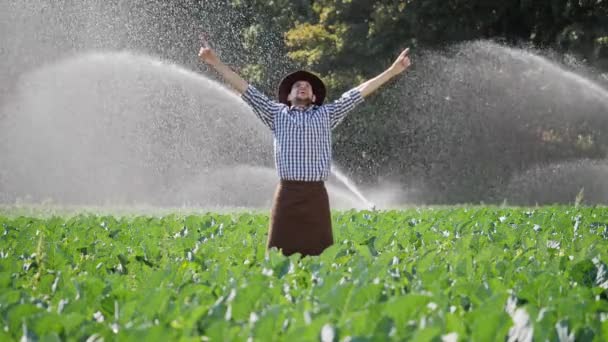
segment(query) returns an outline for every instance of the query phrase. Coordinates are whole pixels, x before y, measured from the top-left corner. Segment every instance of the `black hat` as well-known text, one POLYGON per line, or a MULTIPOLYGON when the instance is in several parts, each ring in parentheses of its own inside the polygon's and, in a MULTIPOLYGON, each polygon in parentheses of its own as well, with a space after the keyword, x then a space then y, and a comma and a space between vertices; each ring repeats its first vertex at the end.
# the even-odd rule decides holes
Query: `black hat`
POLYGON ((305 81, 309 82, 312 88, 312 91, 315 96, 314 104, 321 106, 326 96, 326 88, 324 84, 319 77, 309 72, 303 70, 299 70, 288 75, 280 82, 279 88, 279 92, 278 96, 280 102, 284 104, 289 105, 289 101, 286 99, 291 91, 293 85, 298 81, 305 81))

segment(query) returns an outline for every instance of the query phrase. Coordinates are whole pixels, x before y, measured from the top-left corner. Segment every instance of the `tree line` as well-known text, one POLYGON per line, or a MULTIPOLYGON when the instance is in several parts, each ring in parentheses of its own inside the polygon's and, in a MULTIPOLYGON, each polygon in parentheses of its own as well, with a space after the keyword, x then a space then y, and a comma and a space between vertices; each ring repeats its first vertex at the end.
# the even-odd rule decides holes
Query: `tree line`
MULTIPOLYGON (((415 75, 374 96, 357 114, 345 121, 334 134, 336 158, 360 183, 387 173, 402 183, 421 178, 434 195, 423 199, 433 202, 461 202, 479 199, 500 200, 497 195, 513 175, 536 166, 565 160, 606 158, 608 144, 604 132, 607 125, 599 117, 606 108, 594 103, 587 118, 540 114, 529 119, 507 120, 508 116, 488 115, 481 121, 466 115, 467 111, 500 110, 490 104, 487 109, 473 108, 477 103, 444 108, 430 94, 445 86, 428 82, 453 82, 431 69, 433 51, 450 57, 463 52, 451 48, 464 42, 491 40, 502 46, 518 47, 546 55, 562 66, 574 62, 599 82, 608 75, 608 2, 591 0, 512 0, 498 1, 476 0, 353 0, 349 1, 309 0, 236 0, 220 2, 204 0, 199 3, 199 16, 215 42, 222 57, 249 80, 271 95, 276 92, 276 84, 285 73, 304 67, 321 75, 333 97, 386 68, 402 48, 408 46, 412 49, 415 75), (438 108, 446 113, 427 113, 438 108)), ((543 102, 531 107, 540 112, 551 112, 550 98, 543 109, 543 102)), ((472 95, 490 96, 488 101, 500 99, 499 95, 483 93, 483 89, 472 95)), ((438 63, 432 67, 446 68, 438 63)))

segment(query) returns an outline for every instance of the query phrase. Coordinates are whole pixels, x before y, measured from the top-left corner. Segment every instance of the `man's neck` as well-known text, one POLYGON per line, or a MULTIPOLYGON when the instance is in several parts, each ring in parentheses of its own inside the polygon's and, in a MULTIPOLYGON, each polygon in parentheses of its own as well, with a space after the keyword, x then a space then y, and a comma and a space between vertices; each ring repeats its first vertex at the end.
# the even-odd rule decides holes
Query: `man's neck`
POLYGON ((291 109, 294 109, 305 110, 311 107, 312 105, 312 103, 293 103, 291 107, 291 109))

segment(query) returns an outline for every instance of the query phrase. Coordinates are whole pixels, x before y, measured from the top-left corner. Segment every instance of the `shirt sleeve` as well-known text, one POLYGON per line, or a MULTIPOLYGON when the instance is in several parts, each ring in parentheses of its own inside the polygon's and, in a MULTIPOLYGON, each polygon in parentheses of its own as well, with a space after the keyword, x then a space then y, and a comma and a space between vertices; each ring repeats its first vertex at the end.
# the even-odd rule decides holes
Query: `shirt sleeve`
POLYGON ((350 90, 343 94, 340 98, 333 102, 324 106, 328 112, 330 120, 330 124, 331 130, 335 128, 343 121, 346 116, 346 114, 352 110, 358 105, 365 101, 359 89, 354 88, 350 90))
POLYGON ((274 119, 275 117, 285 105, 271 100, 265 95, 250 84, 241 97, 252 109, 259 119, 268 127, 272 130, 274 130, 274 119))

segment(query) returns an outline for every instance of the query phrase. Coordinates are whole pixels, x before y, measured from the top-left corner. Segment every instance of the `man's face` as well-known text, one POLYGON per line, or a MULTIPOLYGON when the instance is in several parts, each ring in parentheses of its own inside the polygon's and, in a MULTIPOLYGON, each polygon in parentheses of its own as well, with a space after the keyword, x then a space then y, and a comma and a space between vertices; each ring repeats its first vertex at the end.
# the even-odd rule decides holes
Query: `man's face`
POLYGON ((309 82, 305 81, 298 81, 293 84, 290 94, 288 96, 288 100, 293 104, 304 104, 309 105, 315 101, 315 95, 313 94, 312 87, 309 82))

